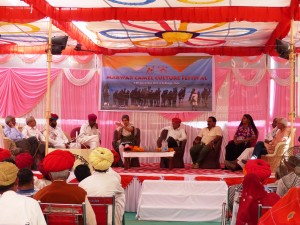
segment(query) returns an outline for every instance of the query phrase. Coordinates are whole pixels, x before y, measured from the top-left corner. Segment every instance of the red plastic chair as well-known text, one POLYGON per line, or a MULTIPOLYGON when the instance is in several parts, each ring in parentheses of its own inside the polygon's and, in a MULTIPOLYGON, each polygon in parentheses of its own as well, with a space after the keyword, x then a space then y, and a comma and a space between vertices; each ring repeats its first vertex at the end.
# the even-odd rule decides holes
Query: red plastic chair
POLYGON ((40 206, 45 217, 47 224, 48 225, 86 225, 86 208, 85 203, 79 204, 69 204, 47 203, 43 203, 39 202, 40 206))
POLYGON ((115 217, 115 196, 103 197, 99 197, 89 196, 88 199, 93 209, 96 216, 97 225, 106 225, 111 221, 112 221, 111 224, 114 225, 115 223, 114 219, 115 217), (109 213, 111 207, 111 218, 109 217, 109 213))

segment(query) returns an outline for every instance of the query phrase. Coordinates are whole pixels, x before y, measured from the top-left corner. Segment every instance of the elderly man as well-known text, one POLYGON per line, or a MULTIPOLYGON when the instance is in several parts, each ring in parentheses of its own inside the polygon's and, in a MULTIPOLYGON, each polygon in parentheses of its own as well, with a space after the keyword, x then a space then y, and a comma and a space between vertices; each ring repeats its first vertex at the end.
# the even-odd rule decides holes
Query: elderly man
POLYGON ((36 121, 34 117, 32 116, 26 118, 26 124, 28 124, 23 127, 22 133, 25 138, 36 137, 39 142, 38 148, 34 155, 34 169, 37 169, 37 166, 41 160, 45 157, 45 136, 37 129, 36 125, 36 121))
POLYGON ((195 138, 193 147, 190 149, 190 153, 192 160, 193 163, 192 168, 195 169, 199 168, 199 166, 203 161, 207 155, 209 151, 211 151, 213 148, 214 143, 218 142, 222 137, 223 136, 221 128, 218 126, 216 126, 216 118, 212 116, 208 118, 207 123, 207 127, 202 129, 201 130, 197 137, 195 138))
POLYGON ((83 145, 89 146, 90 148, 94 148, 100 146, 101 140, 101 136, 100 132, 98 128, 97 120, 97 116, 94 114, 89 114, 88 117, 88 123, 82 125, 80 131, 80 133, 78 137, 78 142, 83 145))
MULTIPOLYGON (((49 126, 50 124, 49 131, 49 143, 55 147, 56 148, 68 148, 69 146, 69 141, 67 137, 65 135, 61 128, 57 126, 57 120, 59 119, 58 115, 54 114, 51 113, 51 116, 49 120, 49 126)), ((43 133, 46 138, 46 129, 43 133)))
MULTIPOLYGON (((16 128, 16 121, 14 116, 13 116, 10 115, 5 118, 5 126, 4 131, 5 135, 13 141, 15 142, 16 146, 20 148, 19 151, 24 152, 28 152, 33 156, 34 156, 36 151, 37 151, 38 145, 38 141, 36 137, 30 137, 26 139, 22 133, 16 128)), ((20 152, 15 153, 16 154, 20 152)))
POLYGON ((94 212, 87 198, 87 193, 82 188, 66 183, 66 181, 69 175, 69 170, 74 166, 75 158, 73 154, 67 151, 60 150, 56 150, 46 155, 43 162, 44 170, 48 171, 53 183, 45 187, 40 190, 33 196, 35 200, 40 200, 41 202, 50 203, 75 204, 80 204, 84 202, 86 203, 86 210, 87 224, 89 225, 96 224, 96 220, 94 212))
POLYGON ((26 197, 18 194, 16 192, 18 184, 17 183, 17 177, 18 169, 13 163, 5 162, 0 162, 0 210, 0 224, 19 224, 42 225, 47 225, 40 207, 37 201, 31 198, 26 197))
MULTIPOLYGON (((116 195, 116 204, 115 225, 122 225, 122 218, 124 213, 125 203, 125 197, 124 190, 121 185, 120 180, 111 169, 111 165, 114 160, 113 154, 109 149, 103 148, 98 147, 92 151, 89 157, 89 160, 95 170, 92 175, 86 178, 79 183, 79 187, 81 187, 87 191, 88 196, 109 196, 116 195)), ((109 225, 112 224, 110 220, 109 225)), ((107 217, 111 219, 111 216, 107 217)))

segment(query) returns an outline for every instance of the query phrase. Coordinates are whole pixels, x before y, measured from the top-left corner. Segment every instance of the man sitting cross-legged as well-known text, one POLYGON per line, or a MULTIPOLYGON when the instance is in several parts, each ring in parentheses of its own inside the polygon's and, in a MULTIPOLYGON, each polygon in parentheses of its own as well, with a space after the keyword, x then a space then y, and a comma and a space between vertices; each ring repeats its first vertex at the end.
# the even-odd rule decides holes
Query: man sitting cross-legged
POLYGON ((221 128, 218 126, 216 126, 216 118, 212 116, 208 118, 207 123, 207 127, 202 129, 194 141, 194 146, 190 149, 190 153, 193 163, 192 168, 195 169, 199 168, 199 166, 203 161, 207 155, 209 151, 211 151, 213 148, 214 143, 218 142, 222 137, 223 136, 221 128))

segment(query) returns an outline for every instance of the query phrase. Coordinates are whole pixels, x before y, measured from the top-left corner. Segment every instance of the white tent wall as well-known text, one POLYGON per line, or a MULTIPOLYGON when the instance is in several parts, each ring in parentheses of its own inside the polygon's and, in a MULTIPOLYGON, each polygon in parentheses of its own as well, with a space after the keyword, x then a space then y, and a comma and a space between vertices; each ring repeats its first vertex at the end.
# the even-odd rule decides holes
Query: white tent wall
MULTIPOLYGON (((180 117, 183 121, 182 126, 185 128, 188 135, 188 140, 184 156, 184 160, 187 164, 191 162, 189 151, 193 141, 201 128, 206 126, 206 121, 208 116, 215 116, 218 120, 217 125, 221 126, 224 132, 223 147, 222 155, 219 161, 223 162, 224 158, 224 149, 229 140, 233 138, 234 131, 238 125, 243 114, 254 112, 266 112, 267 118, 256 119, 254 115, 255 123, 259 131, 259 136, 258 140, 264 140, 265 133, 270 130, 270 122, 274 116, 281 116, 288 117, 288 115, 278 115, 271 113, 269 108, 270 103, 266 101, 265 108, 252 108, 251 112, 243 111, 248 102, 241 102, 240 108, 235 110, 230 109, 229 101, 232 96, 232 91, 230 85, 232 77, 238 82, 243 82, 239 73, 239 69, 254 69, 258 71, 255 79, 239 85, 253 86, 262 79, 266 79, 268 83, 267 88, 264 92, 269 100, 272 97, 270 83, 271 79, 283 86, 285 91, 289 91, 288 83, 273 73, 272 69, 281 69, 285 71, 289 71, 289 63, 285 61, 274 59, 264 55, 257 57, 226 57, 214 56, 215 60, 216 78, 223 76, 224 81, 215 96, 215 111, 211 112, 198 112, 192 116, 187 112, 183 113, 124 111, 98 111, 99 85, 101 70, 101 56, 93 55, 92 57, 88 56, 55 56, 52 64, 52 68, 58 68, 62 69, 54 80, 51 85, 51 112, 58 114, 60 118, 57 123, 68 133, 72 130, 71 129, 87 121, 87 113, 96 113, 98 116, 98 120, 102 135, 102 146, 112 148, 111 144, 113 133, 115 127, 114 122, 120 119, 123 114, 128 114, 133 124, 141 129, 141 147, 151 151, 155 150, 156 144, 156 140, 162 127, 170 125, 172 117, 180 117), (89 83, 89 87, 93 87, 92 94, 87 96, 78 96, 86 92, 87 85, 80 86, 80 79, 73 78, 73 82, 65 73, 69 71, 79 69, 88 71, 87 73, 91 70, 96 71, 89 83), (68 80, 75 95, 70 95, 70 102, 75 101, 79 97, 87 99, 82 104, 67 104, 62 100, 63 94, 69 92, 64 85, 68 80), (78 84, 72 85, 76 80, 78 84), (229 118, 239 118, 233 120, 229 118), (98 84, 90 84, 94 82, 98 84)), ((4 55, 0 55, 0 68, 47 68, 46 55, 4 55)), ((28 112, 22 115, 17 118, 17 123, 21 126, 25 125, 25 117, 32 115, 37 119, 38 127, 42 129, 45 124, 46 92, 42 99, 28 112)), ((289 105, 278 101, 274 99, 276 107, 284 108, 283 112, 289 112, 289 105)), ((296 119, 295 124, 297 131, 296 137, 298 137, 300 128, 299 119, 296 119)), ((4 125, 4 117, 0 122, 4 125)), ((147 162, 147 159, 143 159, 142 162, 147 162)))

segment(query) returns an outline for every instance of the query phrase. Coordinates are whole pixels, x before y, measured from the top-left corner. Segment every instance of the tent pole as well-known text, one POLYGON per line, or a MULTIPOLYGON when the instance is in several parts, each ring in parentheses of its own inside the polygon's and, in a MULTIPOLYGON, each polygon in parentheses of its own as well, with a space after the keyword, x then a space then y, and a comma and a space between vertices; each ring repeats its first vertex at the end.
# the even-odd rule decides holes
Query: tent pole
POLYGON ((52 33, 52 20, 53 19, 49 18, 49 24, 48 39, 47 58, 47 63, 48 71, 47 76, 47 89, 46 100, 47 98, 46 105, 46 145, 45 154, 48 154, 49 136, 49 128, 50 110, 50 98, 51 98, 50 94, 51 70, 52 56, 51 52, 52 46, 52 39, 51 41, 52 33))
MULTIPOLYGON (((292 18, 291 22, 290 37, 290 52, 289 56, 290 64, 290 111, 289 116, 291 131, 292 132, 294 128, 295 110, 295 51, 294 46, 293 31, 293 27, 294 21, 292 18)), ((292 135, 291 139, 290 146, 294 146, 294 138, 292 135)))

